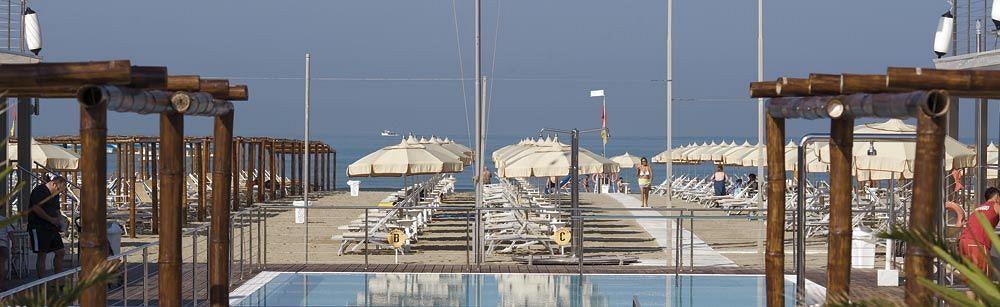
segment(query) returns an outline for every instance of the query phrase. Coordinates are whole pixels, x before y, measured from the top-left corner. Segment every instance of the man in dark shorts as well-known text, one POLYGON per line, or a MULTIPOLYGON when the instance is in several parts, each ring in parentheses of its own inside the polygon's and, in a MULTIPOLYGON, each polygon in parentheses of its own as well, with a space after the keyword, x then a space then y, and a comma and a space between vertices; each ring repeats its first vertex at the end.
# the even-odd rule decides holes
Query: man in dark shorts
POLYGON ((986 232, 994 230, 1000 220, 1000 190, 994 187, 990 187, 985 190, 984 194, 986 202, 974 209, 970 215, 968 223, 959 236, 958 248, 960 253, 976 265, 984 274, 990 275, 989 265, 990 261, 989 253, 991 248, 991 242, 986 232), (982 225, 977 216, 983 216, 990 225, 982 225))
POLYGON ((38 278, 42 278, 46 271, 46 256, 50 253, 54 253, 53 266, 55 273, 62 272, 62 263, 65 253, 64 246, 60 233, 65 222, 60 210, 59 195, 66 187, 66 178, 56 176, 44 184, 36 186, 32 191, 30 198, 31 207, 26 213, 29 233, 33 250, 36 254, 36 271, 38 278))

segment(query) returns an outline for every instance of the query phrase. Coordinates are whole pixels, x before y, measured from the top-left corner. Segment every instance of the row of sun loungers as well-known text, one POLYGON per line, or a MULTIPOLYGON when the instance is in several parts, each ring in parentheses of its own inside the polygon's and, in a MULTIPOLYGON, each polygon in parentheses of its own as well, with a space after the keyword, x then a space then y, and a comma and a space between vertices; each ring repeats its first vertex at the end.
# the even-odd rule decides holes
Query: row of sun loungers
POLYGON ((440 207, 443 194, 454 192, 454 177, 446 177, 437 174, 427 181, 399 190, 381 201, 379 206, 388 205, 383 209, 371 209, 358 215, 358 219, 338 228, 344 232, 340 235, 335 235, 330 239, 342 241, 338 250, 338 256, 348 252, 356 252, 368 243, 370 248, 381 249, 393 249, 404 254, 408 252, 412 244, 418 241, 423 230, 432 220, 435 211, 434 207, 440 207), (400 248, 396 249, 389 245, 388 240, 389 232, 396 229, 402 230, 406 235, 406 240, 400 248), (366 234, 366 225, 368 230, 366 234))

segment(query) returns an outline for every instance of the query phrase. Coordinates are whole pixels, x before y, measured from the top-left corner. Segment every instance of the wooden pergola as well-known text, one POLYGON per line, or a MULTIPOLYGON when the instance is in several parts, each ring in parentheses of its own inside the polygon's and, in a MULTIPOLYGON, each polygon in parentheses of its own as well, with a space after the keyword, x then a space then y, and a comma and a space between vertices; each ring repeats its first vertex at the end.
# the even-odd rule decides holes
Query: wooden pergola
MULTIPOLYGON (((232 192, 233 139, 234 101, 248 100, 248 88, 244 85, 231 86, 227 79, 203 79, 194 75, 170 76, 163 66, 134 66, 127 60, 112 61, 18 64, 0 65, 0 88, 5 97, 30 98, 76 98, 80 105, 80 133, 79 137, 81 197, 81 221, 80 241, 82 278, 92 274, 97 266, 107 260, 109 250, 106 231, 107 205, 106 197, 108 124, 107 111, 158 115, 160 127, 159 146, 151 151, 159 157, 148 162, 156 167, 160 187, 158 281, 159 304, 165 306, 181 306, 181 243, 182 207, 184 203, 185 147, 184 116, 208 116, 214 118, 213 185, 209 266, 210 301, 214 305, 228 303, 230 203, 232 192)), ((107 299, 106 284, 98 283, 84 290, 79 302, 83 306, 105 306, 107 299)))
MULTIPOLYGON (((232 210, 239 210, 242 204, 247 205, 275 200, 284 197, 302 195, 302 170, 304 142, 300 140, 265 137, 233 137, 234 157, 232 167, 234 179, 242 177, 242 173, 266 175, 247 179, 244 186, 240 186, 239 181, 234 181, 232 210)), ((152 219, 150 225, 152 234, 159 234, 159 192, 157 160, 160 141, 159 136, 135 136, 116 135, 107 137, 107 144, 114 145, 115 168, 111 177, 124 181, 127 185, 116 185, 115 194, 125 196, 129 210, 129 235, 134 238, 138 233, 136 223, 136 187, 141 185, 140 181, 149 180, 152 219)), ((196 179, 197 198, 184 201, 182 212, 187 213, 191 202, 197 202, 195 220, 202 222, 208 217, 208 202, 212 198, 208 192, 208 179, 213 170, 211 149, 214 143, 213 136, 185 137, 185 175, 193 175, 196 179)), ((335 189, 336 150, 325 143, 314 141, 310 150, 312 170, 308 181, 313 191, 326 191, 335 189)), ((35 138, 39 143, 51 144, 64 147, 79 154, 82 141, 79 136, 63 135, 35 138)), ((57 171, 73 182, 78 180, 79 171, 57 171)), ((189 214, 182 214, 182 223, 187 224, 189 214)), ((184 184, 185 196, 188 185, 184 184)))
MULTIPOLYGON (((908 226, 911 231, 928 234, 941 232, 944 142, 949 104, 958 102, 951 97, 1000 99, 1000 71, 946 70, 922 68, 888 68, 886 75, 856 74, 811 74, 806 78, 780 78, 774 82, 754 82, 749 86, 753 98, 769 98, 766 108, 767 182, 767 239, 765 264, 768 306, 784 306, 784 239, 786 171, 784 156, 785 119, 830 119, 830 226, 827 280, 827 303, 850 297, 850 282, 852 230, 851 225, 851 176, 854 119, 859 118, 917 118, 917 123, 912 205, 908 226)), ((918 278, 931 278, 934 260, 929 251, 910 245, 906 251, 904 270, 906 278, 906 304, 923 305, 934 300, 932 292, 917 283, 918 278)))

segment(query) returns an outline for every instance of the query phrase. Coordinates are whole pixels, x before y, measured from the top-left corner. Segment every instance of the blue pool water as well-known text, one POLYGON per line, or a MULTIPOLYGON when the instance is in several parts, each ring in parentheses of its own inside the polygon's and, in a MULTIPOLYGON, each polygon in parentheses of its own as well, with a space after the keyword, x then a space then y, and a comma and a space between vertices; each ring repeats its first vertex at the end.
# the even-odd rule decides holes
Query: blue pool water
MULTIPOLYGON (((754 275, 616 275, 603 275, 499 274, 368 273, 282 273, 264 272, 271 275, 257 281, 265 281, 256 289, 238 289, 231 297, 236 306, 480 306, 631 306, 634 299, 644 306, 764 306, 764 277, 754 275)), ((787 282, 786 288, 788 306, 794 305, 794 284, 787 282)))

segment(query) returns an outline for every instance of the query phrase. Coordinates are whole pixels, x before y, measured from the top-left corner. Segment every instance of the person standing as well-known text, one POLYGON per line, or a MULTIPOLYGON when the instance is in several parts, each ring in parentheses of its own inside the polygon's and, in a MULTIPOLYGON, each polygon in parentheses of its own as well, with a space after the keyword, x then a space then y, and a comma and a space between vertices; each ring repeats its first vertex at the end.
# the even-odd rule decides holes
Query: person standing
POLYGON ((994 230, 1000 220, 1000 189, 991 186, 984 191, 986 202, 974 209, 965 227, 959 236, 959 252, 966 258, 978 267, 984 273, 989 276, 991 272, 989 268, 990 259, 989 254, 991 247, 991 242, 986 232, 994 230), (983 216, 990 225, 982 225, 977 216, 983 216))
POLYGON ((636 167, 637 175, 637 183, 640 189, 642 207, 649 207, 648 202, 649 194, 653 177, 653 173, 646 157, 642 157, 640 160, 640 164, 636 167))
POLYGON ((35 187, 30 196, 31 208, 21 214, 27 215, 28 230, 32 241, 32 248, 36 255, 36 275, 41 279, 46 273, 46 258, 49 253, 54 253, 53 263, 54 273, 62 272, 62 263, 65 253, 64 245, 60 234, 66 221, 60 211, 59 194, 66 188, 66 181, 64 177, 55 176, 45 183, 35 187))
POLYGON ((714 196, 721 196, 726 195, 726 183, 729 179, 723 169, 723 165, 716 165, 716 172, 712 175, 712 179, 714 188, 714 196))

